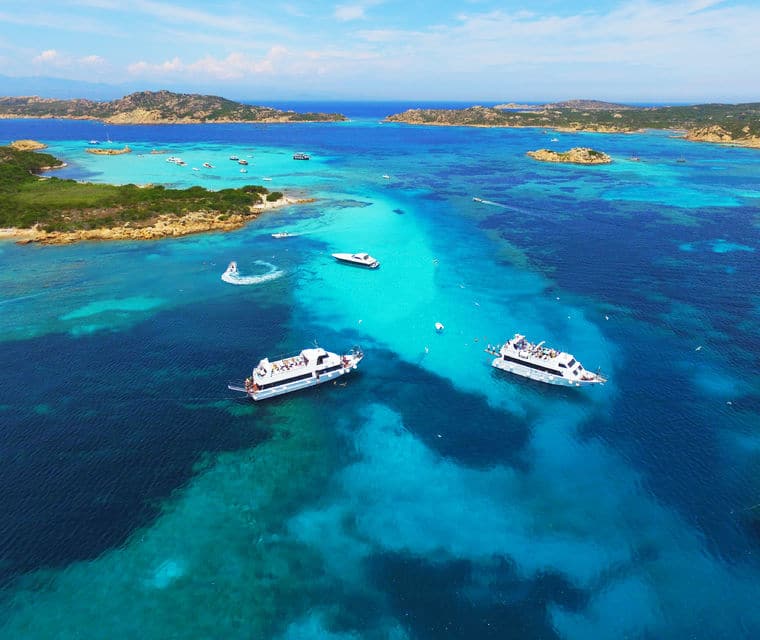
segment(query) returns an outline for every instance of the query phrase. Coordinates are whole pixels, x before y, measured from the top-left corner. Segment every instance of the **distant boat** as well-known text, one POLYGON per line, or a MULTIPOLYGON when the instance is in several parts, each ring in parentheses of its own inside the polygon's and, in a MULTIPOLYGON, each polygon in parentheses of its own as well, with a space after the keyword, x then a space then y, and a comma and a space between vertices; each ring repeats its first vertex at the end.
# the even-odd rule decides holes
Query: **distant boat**
POLYGON ((439 333, 443 331, 444 329, 444 325, 440 322, 436 322, 434 326, 435 326, 436 331, 439 333))
POLYGON ((240 173, 247 173, 247 169, 243 168, 241 168, 240 171, 240 173))
POLYGON ((634 154, 628 159, 631 161, 638 162, 640 159, 638 155, 634 154))
POLYGON ((684 156, 680 156, 677 160, 678 163, 686 163, 687 161, 685 157, 684 156))
POLYGON ((477 197, 473 197, 472 200, 475 202, 482 203, 485 201, 481 198, 477 197))
POLYGON ((555 137, 550 140, 550 142, 558 142, 558 138, 555 137))
POLYGON ((193 167, 192 170, 195 171, 199 171, 201 170, 197 167, 193 167))
POLYGON ((359 266, 362 266, 373 269, 378 268, 381 263, 367 253, 356 253, 352 254, 346 253, 336 253, 331 255, 338 261, 359 266))
POLYGON ((243 159, 239 159, 238 162, 238 164, 243 165, 247 165, 249 164, 247 160, 243 159))
POLYGON ((203 165, 203 167, 208 168, 214 168, 212 164, 208 162, 204 162, 203 165))
POLYGON ((300 152, 298 152, 293 155, 293 159, 296 160, 308 160, 311 158, 308 154, 300 152))
POLYGON ((236 155, 232 155, 228 158, 233 161, 238 161, 239 159, 240 158, 236 155))
POLYGON ((385 174, 381 177, 384 179, 389 180, 390 178, 391 177, 387 174, 385 174))
POLYGON ((277 232, 270 235, 273 236, 271 237, 278 239, 296 236, 298 234, 294 234, 287 232, 277 232))
POLYGON ((272 178, 270 177, 263 177, 262 180, 267 181, 272 181, 272 178))
POLYGON ((91 140, 87 143, 91 145, 97 145, 101 143, 97 140, 91 140))

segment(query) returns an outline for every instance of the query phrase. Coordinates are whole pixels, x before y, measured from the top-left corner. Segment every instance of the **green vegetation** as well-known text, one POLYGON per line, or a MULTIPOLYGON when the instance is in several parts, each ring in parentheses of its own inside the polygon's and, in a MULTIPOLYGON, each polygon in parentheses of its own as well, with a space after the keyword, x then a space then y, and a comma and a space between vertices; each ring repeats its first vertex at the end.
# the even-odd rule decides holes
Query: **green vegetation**
POLYGON ((532 109, 501 109, 478 106, 455 110, 425 109, 415 109, 389 116, 386 120, 411 123, 474 126, 525 126, 572 129, 592 131, 609 131, 626 132, 644 129, 683 129, 692 131, 716 126, 723 129, 728 139, 738 141, 760 136, 760 103, 731 104, 710 104, 670 107, 633 108, 616 105, 609 109, 599 108, 599 104, 592 101, 575 101, 572 107, 546 105, 532 109))
POLYGON ((29 228, 36 224, 46 231, 65 231, 115 226, 129 221, 133 226, 145 226, 162 214, 180 216, 192 212, 204 211, 228 216, 232 214, 250 215, 250 208, 270 192, 263 186, 251 185, 236 189, 210 191, 198 186, 185 189, 168 189, 162 186, 138 187, 132 184, 121 186, 85 183, 55 178, 39 178, 34 174, 45 168, 60 166, 61 162, 49 154, 15 150, 9 147, 0 147, 0 227, 29 228))
POLYGON ((133 122, 195 122, 199 123, 221 121, 248 122, 275 121, 279 122, 344 121, 347 117, 336 113, 302 113, 240 103, 216 96, 193 94, 180 94, 167 91, 150 92, 145 91, 131 94, 120 99, 108 102, 100 102, 84 99, 60 100, 35 97, 0 97, 0 115, 46 118, 88 118, 122 123, 133 122))
POLYGON ((280 192, 275 191, 270 193, 266 196, 266 200, 269 202, 274 202, 283 198, 283 194, 280 192))

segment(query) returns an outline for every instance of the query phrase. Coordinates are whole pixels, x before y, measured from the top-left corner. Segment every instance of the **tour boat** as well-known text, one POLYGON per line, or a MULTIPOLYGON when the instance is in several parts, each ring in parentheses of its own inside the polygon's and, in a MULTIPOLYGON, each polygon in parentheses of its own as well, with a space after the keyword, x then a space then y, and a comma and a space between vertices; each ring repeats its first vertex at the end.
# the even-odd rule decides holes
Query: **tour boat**
POLYGON ((293 155, 293 159, 296 160, 309 160, 310 158, 309 154, 298 152, 293 155))
POLYGON ((263 358, 243 384, 235 383, 227 384, 230 390, 243 392, 256 401, 288 393, 334 380, 356 369, 363 356, 362 350, 358 347, 354 347, 347 353, 340 355, 316 347, 304 349, 298 354, 273 361, 263 358))
POLYGON ((513 338, 500 346, 487 346, 486 352, 497 357, 492 362, 492 366, 514 374, 541 382, 563 386, 574 387, 605 383, 606 379, 599 374, 588 371, 570 354, 546 347, 543 341, 537 344, 530 343, 522 334, 516 334, 513 338))
POLYGON ((238 164, 243 165, 247 165, 249 164, 247 160, 243 159, 239 159, 238 162, 238 164))
POLYGON ((379 267, 380 263, 373 257, 366 253, 356 253, 352 254, 346 253, 335 253, 331 255, 341 262, 367 267, 373 269, 379 267))

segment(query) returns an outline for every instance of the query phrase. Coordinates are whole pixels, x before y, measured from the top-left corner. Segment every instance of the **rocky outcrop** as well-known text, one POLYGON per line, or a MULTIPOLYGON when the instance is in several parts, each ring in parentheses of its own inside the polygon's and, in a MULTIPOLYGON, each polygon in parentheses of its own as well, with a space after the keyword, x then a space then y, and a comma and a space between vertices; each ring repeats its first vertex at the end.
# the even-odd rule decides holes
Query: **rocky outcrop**
POLYGON ((9 146, 14 149, 21 151, 34 151, 41 150, 47 148, 45 144, 34 140, 28 139, 24 139, 20 140, 17 140, 10 143, 9 146))
POLYGON ((488 107, 474 106, 464 109, 411 109, 399 114, 390 115, 385 120, 389 122, 396 122, 410 124, 469 126, 511 126, 510 116, 503 111, 488 107))
POLYGON ((180 94, 167 91, 150 92, 145 91, 131 94, 120 99, 108 102, 100 102, 84 99, 60 100, 35 97, 0 97, 0 118, 43 118, 94 119, 116 124, 148 124, 221 122, 225 123, 242 122, 318 122, 347 120, 345 116, 335 113, 300 113, 290 110, 285 111, 269 107, 249 105, 233 101, 217 96, 194 94, 180 94))
POLYGON ((265 211, 298 203, 314 202, 314 199, 298 199, 285 196, 274 202, 269 202, 264 199, 251 207, 249 213, 244 215, 236 214, 229 215, 212 212, 193 212, 180 217, 173 215, 161 215, 147 223, 135 224, 128 222, 121 225, 107 228, 83 229, 71 231, 56 231, 48 232, 38 227, 27 229, 0 229, 0 236, 12 238, 19 244, 37 243, 42 244, 69 244, 87 240, 103 241, 108 240, 153 240, 171 237, 176 237, 212 231, 230 231, 239 229, 265 211))
POLYGON ((542 149, 527 152, 527 155, 537 160, 546 162, 565 163, 580 164, 584 165, 605 164, 613 162, 611 157, 605 153, 588 148, 579 147, 571 149, 565 152, 558 152, 547 149, 542 149))
POLYGON ((93 154, 100 155, 118 155, 130 153, 132 151, 129 146, 125 146, 125 147, 121 149, 107 148, 87 148, 86 152, 93 154))
POLYGON ((693 128, 688 130, 684 136, 687 140, 699 142, 704 142, 730 144, 747 147, 760 148, 760 136, 754 135, 749 127, 745 127, 738 131, 736 135, 719 125, 710 125, 712 126, 693 128))

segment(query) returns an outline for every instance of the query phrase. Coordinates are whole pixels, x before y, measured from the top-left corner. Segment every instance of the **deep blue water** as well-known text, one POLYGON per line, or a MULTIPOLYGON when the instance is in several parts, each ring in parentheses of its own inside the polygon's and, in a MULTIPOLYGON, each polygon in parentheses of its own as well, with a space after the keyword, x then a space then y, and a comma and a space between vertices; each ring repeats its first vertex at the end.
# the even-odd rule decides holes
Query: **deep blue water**
POLYGON ((345 112, 348 124, 112 126, 89 122, 0 121, 0 140, 38 138, 69 164, 57 176, 98 181, 225 187, 255 182, 317 200, 263 215, 241 231, 153 242, 41 247, 0 243, 0 607, 0 638, 119 637, 428 638, 756 638, 760 632, 760 377, 760 172, 756 150, 684 142, 667 132, 615 136, 518 130, 415 127, 379 123, 384 115, 418 105, 394 103, 293 103, 292 108, 345 112), (346 383, 254 404, 226 390, 226 381, 241 378, 260 357, 299 350, 316 340, 331 351, 362 343, 367 358, 346 383), (484 344, 503 341, 517 331, 574 353, 590 369, 601 367, 610 380, 603 388, 566 390, 509 377, 490 367, 484 344), (615 159, 608 167, 540 165, 524 155, 531 148, 581 146, 603 149, 615 159), (244 273, 257 274, 274 265, 283 276, 251 286, 230 287, 218 277, 233 258, 244 273), (367 250, 383 262, 376 273, 340 267, 330 252, 367 250), (92 138, 134 147, 128 156, 96 157, 83 152, 92 138), (147 153, 155 147, 184 156, 189 165, 181 169, 147 153), (251 157, 247 175, 227 159, 232 153, 251 157), (275 241, 270 234, 284 228, 301 236, 275 241), (313 155, 308 164, 290 160, 296 149, 313 155), (215 169, 191 171, 209 159, 215 169))

